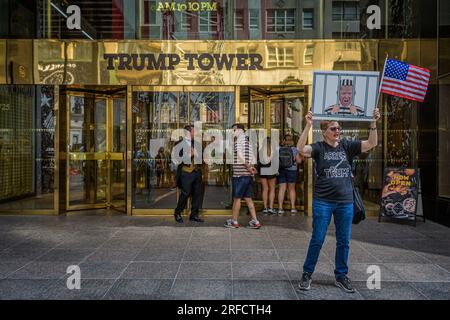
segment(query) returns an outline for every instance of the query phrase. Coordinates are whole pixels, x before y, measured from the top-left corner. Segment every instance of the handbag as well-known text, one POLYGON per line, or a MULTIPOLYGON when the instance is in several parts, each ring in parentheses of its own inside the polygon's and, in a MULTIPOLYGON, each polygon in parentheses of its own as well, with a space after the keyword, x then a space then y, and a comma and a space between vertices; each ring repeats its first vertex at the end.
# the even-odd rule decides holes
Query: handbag
MULTIPOLYGON (((353 196, 353 200, 354 214, 352 222, 352 224, 358 224, 362 221, 366 219, 366 211, 364 207, 362 198, 358 188, 354 186, 354 179, 353 181, 354 176, 352 171, 351 174, 352 182, 353 196)), ((350 166, 353 172, 353 170, 353 159, 350 159, 350 166)))
POLYGON ((352 182, 353 186, 353 199, 354 215, 353 217, 352 224, 358 224, 362 221, 366 219, 366 211, 363 204, 362 198, 359 191, 357 187, 356 188, 352 182))

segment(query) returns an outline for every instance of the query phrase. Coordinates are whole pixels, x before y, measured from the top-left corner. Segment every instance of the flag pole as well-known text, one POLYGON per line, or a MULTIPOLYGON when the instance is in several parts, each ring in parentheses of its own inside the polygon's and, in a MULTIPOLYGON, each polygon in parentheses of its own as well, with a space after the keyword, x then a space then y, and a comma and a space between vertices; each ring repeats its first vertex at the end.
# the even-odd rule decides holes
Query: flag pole
POLYGON ((377 98, 375 107, 378 107, 379 101, 381 94, 381 89, 384 77, 386 66, 387 60, 389 57, 387 53, 386 56, 385 61, 381 78, 379 86, 379 90, 377 98))

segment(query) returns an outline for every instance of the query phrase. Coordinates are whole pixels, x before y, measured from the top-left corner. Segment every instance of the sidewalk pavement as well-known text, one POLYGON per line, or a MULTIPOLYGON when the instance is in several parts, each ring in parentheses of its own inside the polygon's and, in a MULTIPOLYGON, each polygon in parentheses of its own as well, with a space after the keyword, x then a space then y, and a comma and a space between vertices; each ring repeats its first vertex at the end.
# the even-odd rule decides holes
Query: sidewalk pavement
MULTIPOLYGON (((322 299, 376 299, 405 300, 450 299, 450 229, 432 222, 418 223, 417 227, 381 222, 371 218, 353 227, 349 263, 349 275, 357 290, 355 294, 347 294, 335 287, 333 274, 335 245, 334 227, 332 222, 313 279, 312 289, 307 292, 297 290, 311 232, 311 218, 301 216, 261 217, 263 228, 259 230, 241 229, 227 229, 223 227, 224 217, 206 217, 203 224, 188 222, 176 224, 171 217, 131 217, 101 210, 56 217, 32 216, 0 216, 0 299, 236 299, 322 299), (79 265, 81 272, 81 290, 67 289, 67 268, 71 265, 79 265), (381 269, 381 290, 367 289, 367 267, 375 264, 381 269)), ((243 224, 248 221, 244 213, 239 221, 243 224)))

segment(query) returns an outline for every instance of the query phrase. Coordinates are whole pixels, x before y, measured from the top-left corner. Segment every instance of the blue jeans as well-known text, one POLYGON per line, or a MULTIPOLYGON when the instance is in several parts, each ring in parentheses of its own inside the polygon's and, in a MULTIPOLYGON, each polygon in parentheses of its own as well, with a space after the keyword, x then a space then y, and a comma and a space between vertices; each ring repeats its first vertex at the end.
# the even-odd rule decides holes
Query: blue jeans
POLYGON ((313 199, 313 230, 312 237, 310 241, 307 256, 303 268, 304 272, 313 273, 318 260, 319 255, 326 236, 328 227, 331 220, 331 217, 334 213, 334 220, 336 232, 336 244, 335 267, 334 273, 336 278, 340 278, 347 275, 348 271, 347 263, 349 254, 349 245, 352 221, 354 213, 353 202, 349 203, 340 203, 313 199))

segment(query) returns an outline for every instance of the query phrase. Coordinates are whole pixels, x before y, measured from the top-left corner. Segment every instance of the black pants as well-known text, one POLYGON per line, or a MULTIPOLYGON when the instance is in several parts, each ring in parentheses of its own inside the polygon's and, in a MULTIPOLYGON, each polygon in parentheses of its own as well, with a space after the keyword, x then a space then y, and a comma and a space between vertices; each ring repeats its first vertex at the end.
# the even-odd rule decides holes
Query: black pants
POLYGON ((197 169, 191 173, 183 172, 181 174, 181 179, 180 194, 175 212, 175 214, 181 214, 185 208, 187 203, 188 198, 191 197, 191 217, 197 217, 198 215, 201 202, 201 193, 202 181, 201 170, 197 169))

